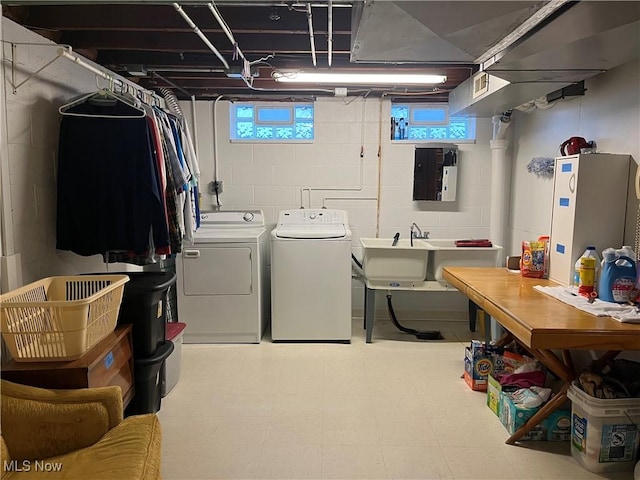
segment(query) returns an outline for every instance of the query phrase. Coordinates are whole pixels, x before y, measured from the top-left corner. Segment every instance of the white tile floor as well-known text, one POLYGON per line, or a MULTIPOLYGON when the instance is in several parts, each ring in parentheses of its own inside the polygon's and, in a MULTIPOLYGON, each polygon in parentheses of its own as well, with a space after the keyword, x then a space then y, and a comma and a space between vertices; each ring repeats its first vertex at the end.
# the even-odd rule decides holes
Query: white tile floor
POLYGON ((184 345, 179 385, 163 400, 159 414, 163 428, 163 475, 166 480, 177 479, 537 479, 578 480, 599 479, 632 480, 633 473, 595 475, 579 467, 569 454, 569 444, 539 442, 513 446, 503 444, 508 435, 492 412, 485 405, 485 394, 471 391, 462 379, 464 347, 471 338, 465 322, 422 322, 413 328, 442 330, 446 340, 426 342, 399 332, 388 322, 376 321, 373 344, 365 344, 361 320, 354 322, 352 344, 273 344, 268 334, 260 345, 184 345))

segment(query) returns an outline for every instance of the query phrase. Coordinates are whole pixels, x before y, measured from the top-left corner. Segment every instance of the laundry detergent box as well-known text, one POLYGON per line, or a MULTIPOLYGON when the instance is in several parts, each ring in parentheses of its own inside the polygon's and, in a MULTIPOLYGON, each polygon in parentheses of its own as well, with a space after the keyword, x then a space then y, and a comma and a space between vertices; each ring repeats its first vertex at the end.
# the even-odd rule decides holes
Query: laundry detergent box
POLYGON ((464 378, 466 382, 472 390, 481 391, 486 391, 488 375, 492 373, 494 364, 497 358, 501 357, 502 353, 502 348, 490 345, 488 346, 477 340, 473 340, 470 346, 465 348, 465 365, 464 378))
POLYGON ((500 404, 501 406, 500 398, 502 390, 502 385, 490 374, 487 381, 487 405, 494 414, 499 417, 500 415, 500 404))
MULTIPOLYGON (((519 440, 548 441, 569 441, 571 437, 571 411, 566 409, 560 409, 553 412, 544 420, 533 428, 523 437, 519 440)), ((503 391, 500 395, 500 412, 499 417, 501 422, 505 427, 508 432, 512 435, 532 417, 540 408, 528 408, 514 403, 509 393, 503 391)))

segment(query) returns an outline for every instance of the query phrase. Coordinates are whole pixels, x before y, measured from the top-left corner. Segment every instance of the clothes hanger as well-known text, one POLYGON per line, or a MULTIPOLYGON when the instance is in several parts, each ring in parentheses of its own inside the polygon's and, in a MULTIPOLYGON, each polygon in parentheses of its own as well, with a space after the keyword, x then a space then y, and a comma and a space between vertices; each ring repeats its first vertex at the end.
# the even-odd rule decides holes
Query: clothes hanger
POLYGON ((58 110, 61 116, 69 116, 99 118, 118 118, 122 119, 143 118, 146 116, 146 112, 142 109, 138 99, 113 92, 114 81, 110 77, 110 85, 111 89, 107 88, 102 88, 95 92, 89 93, 60 106, 58 110), (77 113, 68 111, 69 109, 86 102, 91 102, 100 105, 113 105, 117 102, 122 102, 138 112, 137 114, 129 115, 105 115, 86 113, 77 113))

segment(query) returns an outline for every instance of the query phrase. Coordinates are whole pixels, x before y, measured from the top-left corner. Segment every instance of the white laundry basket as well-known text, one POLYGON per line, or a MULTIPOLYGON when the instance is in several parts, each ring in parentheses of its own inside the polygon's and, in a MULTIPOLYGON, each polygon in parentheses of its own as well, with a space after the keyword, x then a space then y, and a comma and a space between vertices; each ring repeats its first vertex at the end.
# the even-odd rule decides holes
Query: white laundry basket
POLYGON ((578 463, 586 469, 594 473, 625 471, 633 471, 638 458, 638 451, 640 447, 640 398, 602 399, 591 397, 575 385, 571 385, 567 394, 572 401, 571 440, 571 453, 578 463))

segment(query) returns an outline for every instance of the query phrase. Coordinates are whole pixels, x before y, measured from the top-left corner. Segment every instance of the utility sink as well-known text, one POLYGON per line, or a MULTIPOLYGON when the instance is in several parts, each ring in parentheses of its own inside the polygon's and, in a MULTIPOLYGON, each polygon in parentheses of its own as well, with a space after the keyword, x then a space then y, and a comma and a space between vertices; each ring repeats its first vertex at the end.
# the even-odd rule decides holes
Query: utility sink
POLYGON ((425 240, 414 239, 412 247, 410 239, 400 239, 394 247, 392 238, 359 238, 363 248, 363 270, 367 279, 373 281, 384 281, 395 286, 401 286, 418 281, 424 281, 427 273, 428 253, 429 248, 425 240))
POLYGON ((457 247, 455 244, 456 239, 428 239, 424 241, 427 245, 429 260, 428 258, 427 280, 442 280, 442 269, 447 266, 480 267, 497 267, 499 260, 502 247, 495 245, 491 247, 457 247))

